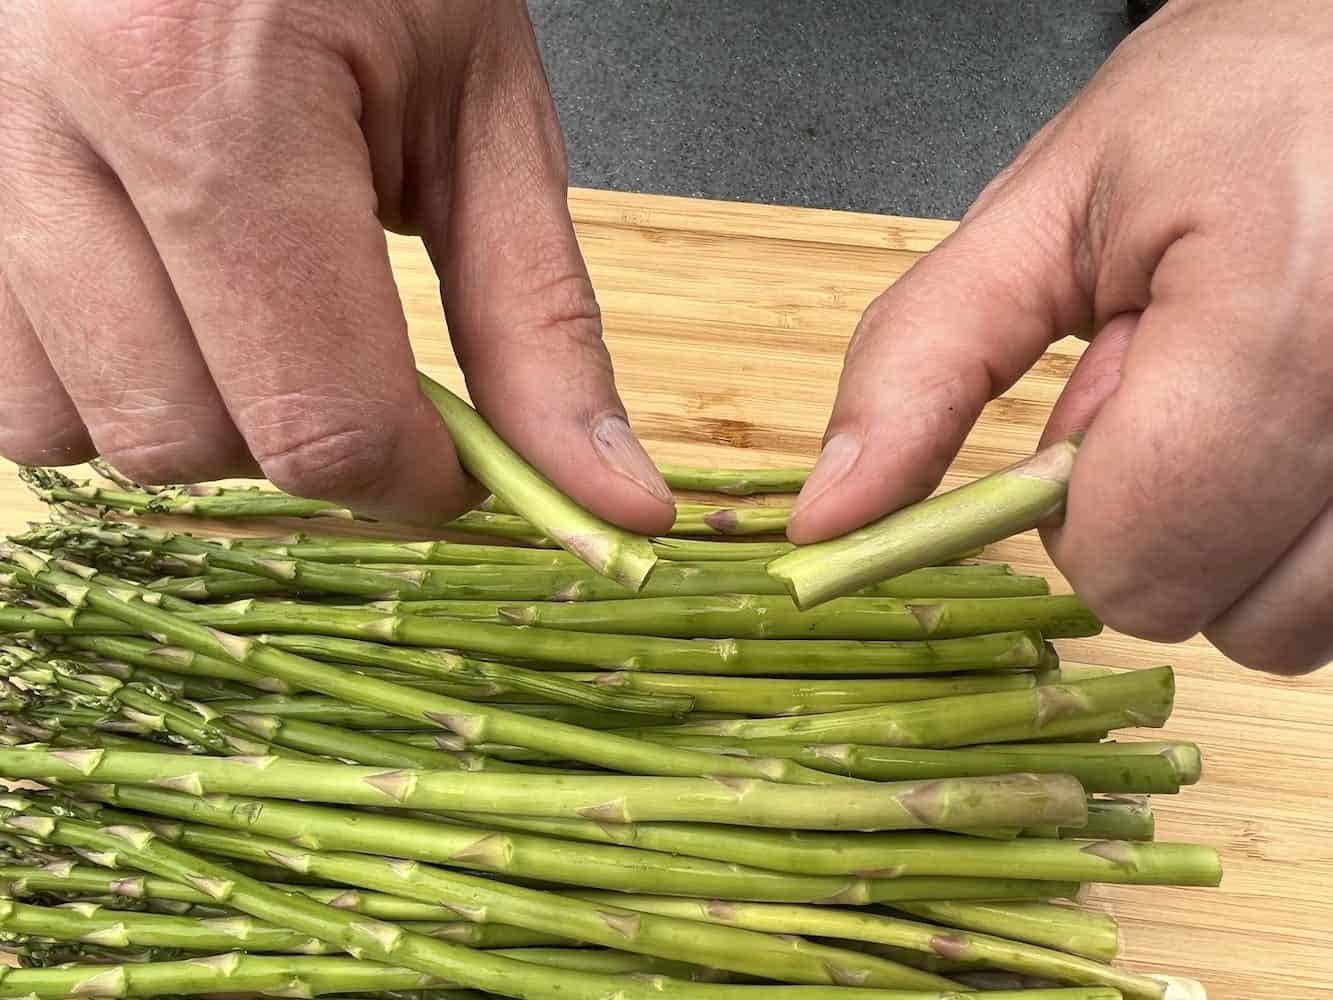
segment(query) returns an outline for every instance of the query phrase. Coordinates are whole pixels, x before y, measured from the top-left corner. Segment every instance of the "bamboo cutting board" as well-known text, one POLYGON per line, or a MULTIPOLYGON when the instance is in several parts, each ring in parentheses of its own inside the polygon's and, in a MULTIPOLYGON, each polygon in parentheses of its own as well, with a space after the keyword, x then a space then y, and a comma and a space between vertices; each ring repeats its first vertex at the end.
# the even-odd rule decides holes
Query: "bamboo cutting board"
MULTIPOLYGON (((620 386, 634 424, 656 458, 665 461, 755 466, 811 462, 817 452, 847 338, 866 303, 953 228, 950 223, 576 190, 570 199, 602 307, 620 386)), ((1169 662, 1178 667, 1179 700, 1168 734, 1201 743, 1206 761, 1204 782, 1178 798, 1157 798, 1160 837, 1214 844, 1223 851, 1227 874, 1222 890, 1098 889, 1090 902, 1114 907, 1126 927, 1125 963, 1139 970, 1175 972, 1203 979, 1213 1000, 1295 1000, 1333 996, 1333 809, 1333 756, 1326 734, 1333 723, 1333 669, 1315 678, 1284 680, 1255 675, 1231 664, 1200 640, 1165 648, 1107 633, 1097 639, 1065 642, 1061 651, 1072 660, 1134 667, 1169 662)), ((948 485, 986 473, 1029 452, 1080 348, 1073 342, 1057 344, 1028 376, 989 408, 952 470, 948 485)), ((425 256, 412 240, 391 238, 395 268, 422 369, 461 389, 438 306, 437 287, 425 256)), ((0 530, 13 530, 40 510, 4 467, 0 472, 0 530)), ((992 553, 1029 571, 1055 575, 1034 536, 997 545, 992 553)))

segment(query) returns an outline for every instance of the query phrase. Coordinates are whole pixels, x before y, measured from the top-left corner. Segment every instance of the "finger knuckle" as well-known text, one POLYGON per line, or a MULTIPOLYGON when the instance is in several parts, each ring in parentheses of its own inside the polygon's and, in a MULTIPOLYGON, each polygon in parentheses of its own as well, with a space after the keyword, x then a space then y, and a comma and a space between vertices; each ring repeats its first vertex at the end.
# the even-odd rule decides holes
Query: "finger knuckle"
POLYGON ((374 495, 382 487, 391 463, 391 449, 383 436, 362 424, 325 420, 316 422, 301 421, 267 428, 252 446, 256 458, 268 479, 281 489, 297 495, 333 499, 352 499, 374 495))
POLYGON ((1333 629, 1322 627, 1316 622, 1301 628, 1279 628, 1225 621, 1205 631, 1205 635, 1219 651, 1235 662, 1251 669, 1282 676, 1297 676, 1313 672, 1333 663, 1333 629))
POLYGON ((1111 629, 1139 638, 1162 643, 1178 643, 1197 635, 1211 620, 1211 612, 1198 586, 1175 585, 1165 580, 1146 582, 1152 578, 1150 573, 1128 573, 1116 570, 1070 577, 1075 589, 1098 617, 1111 629))
POLYGON ((82 427, 73 423, 48 424, 40 420, 34 421, 28 415, 20 422, 0 421, 0 455, 15 464, 29 466, 62 466, 86 461, 95 456, 95 451, 82 427))
POLYGON ((134 481, 157 485, 200 482, 226 475, 230 470, 220 462, 214 449, 202 443, 202 438, 192 435, 181 437, 164 437, 150 433, 136 432, 132 434, 117 434, 115 443, 104 445, 100 450, 103 458, 134 481))

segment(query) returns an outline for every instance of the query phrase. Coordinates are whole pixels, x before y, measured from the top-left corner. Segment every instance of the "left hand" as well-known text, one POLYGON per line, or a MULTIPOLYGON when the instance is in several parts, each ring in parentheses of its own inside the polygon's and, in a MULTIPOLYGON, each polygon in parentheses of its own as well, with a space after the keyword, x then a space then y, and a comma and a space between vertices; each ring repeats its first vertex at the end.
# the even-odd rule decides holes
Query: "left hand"
POLYGON ((1333 659, 1333 206, 1327 175, 1333 159, 1333 13, 1323 0, 1259 4, 1246 0, 1175 0, 1123 44, 1086 88, 983 193, 956 232, 869 307, 852 342, 820 462, 802 494, 789 534, 805 543, 845 532, 932 492, 986 402, 1013 384, 1053 340, 1076 328, 1096 331, 1048 421, 1046 443, 1086 428, 1062 523, 1043 532, 1054 561, 1108 626, 1145 638, 1175 642, 1202 631, 1227 655, 1251 667, 1289 674, 1313 669, 1333 659))

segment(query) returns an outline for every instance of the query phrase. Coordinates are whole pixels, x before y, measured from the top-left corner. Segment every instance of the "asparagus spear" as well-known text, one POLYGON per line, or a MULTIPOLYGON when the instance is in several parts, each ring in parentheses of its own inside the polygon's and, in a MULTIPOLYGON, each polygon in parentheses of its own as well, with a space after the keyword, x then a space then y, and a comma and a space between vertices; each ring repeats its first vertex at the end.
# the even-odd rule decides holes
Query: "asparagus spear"
MULTIPOLYGON (((596 667, 740 676, 776 674, 833 675, 924 673, 1033 668, 1043 661, 1043 648, 1036 633, 1018 632, 931 641, 865 642, 834 640, 695 640, 597 634, 512 626, 311 604, 245 601, 172 613, 169 620, 144 597, 126 588, 100 588, 93 577, 88 592, 74 590, 96 614, 58 615, 0 608, 0 630, 48 635, 84 633, 123 634, 142 631, 166 634, 166 624, 179 634, 190 629, 195 650, 237 663, 236 654, 225 655, 214 639, 219 629, 232 633, 230 645, 259 657, 259 647, 234 638, 237 633, 318 634, 407 645, 460 649, 487 656, 596 667)), ((58 559, 56 567, 44 567, 37 552, 10 550, 14 556, 45 572, 45 580, 67 579, 77 566, 58 559)), ((294 684, 290 670, 278 667, 271 650, 263 650, 264 671, 294 684)))
MULTIPOLYGON (((659 894, 689 893, 717 898, 855 904, 894 900, 928 886, 900 885, 900 877, 877 879, 854 875, 802 876, 621 846, 578 844, 543 835, 504 833, 481 826, 397 816, 376 816, 323 807, 230 796, 210 796, 206 802, 163 790, 120 786, 91 793, 101 800, 155 814, 307 844, 319 844, 321 849, 379 853, 458 868, 488 871, 549 883, 659 894)), ((1034 840, 1027 847, 1026 855, 1039 861, 1027 874, 1052 877, 1063 854, 1071 878, 1113 870, 1099 859, 1081 863, 1075 844, 1034 840), (1042 864, 1043 853, 1056 863, 1042 864)), ((953 878, 974 876, 971 868, 982 870, 982 877, 1006 877, 1016 868, 971 860, 961 845, 943 844, 936 848, 937 857, 919 866, 924 874, 953 878), (950 851, 960 864, 949 862, 950 851)), ((1139 870, 1145 881, 1159 879, 1171 863, 1171 849, 1153 845, 1163 863, 1150 873, 1151 858, 1139 870)), ((1195 863, 1180 850, 1182 866, 1195 863)))
POLYGON ((671 529, 672 535, 768 535, 784 533, 791 515, 791 506, 763 506, 723 507, 711 505, 678 503, 676 517, 671 529))
POLYGON ((898 783, 798 787, 766 781, 612 776, 497 774, 377 768, 273 758, 179 757, 108 750, 66 751, 0 748, 0 774, 7 778, 72 783, 121 783, 160 786, 194 794, 229 793, 377 807, 539 815, 623 823, 639 821, 679 821, 782 828, 847 830, 993 827, 1054 824, 1077 827, 1085 822, 1087 806, 1081 784, 1066 775, 1014 775, 898 783))
POLYGON ((1201 779, 1202 757, 1198 746, 1192 743, 1167 741, 1143 741, 1121 742, 1112 741, 1091 743, 1057 743, 981 745, 971 748, 978 751, 1030 755, 1038 757, 1054 754, 1065 758, 1078 757, 1082 758, 1123 759, 1130 757, 1157 757, 1166 761, 1176 774, 1181 785, 1193 785, 1201 779))
POLYGON ((926 701, 892 704, 807 716, 686 723, 663 730, 666 734, 731 736, 743 739, 793 739, 816 743, 857 742, 884 746, 953 747, 999 739, 1027 739, 1064 736, 1091 728, 1096 730, 1138 725, 1162 726, 1171 712, 1174 692, 1173 672, 1168 666, 1070 684, 1043 685, 1032 689, 934 699, 926 701))
MULTIPOLYGON (((464 566, 405 566, 381 568, 365 564, 312 562, 219 541, 204 540, 158 528, 100 522, 37 529, 22 537, 24 542, 44 548, 78 547, 129 550, 137 547, 186 559, 223 575, 197 576, 181 583, 153 584, 158 590, 189 598, 225 597, 290 588, 296 591, 352 595, 373 599, 471 599, 597 601, 633 598, 635 592, 580 565, 527 567, 521 575, 502 565, 464 566), (260 585, 259 579, 273 580, 273 585, 260 585), (226 571, 246 574, 237 578, 226 571)), ((660 568, 637 592, 646 598, 744 593, 783 595, 782 587, 757 563, 673 563, 660 568)), ((1042 578, 972 571, 971 567, 928 568, 874 585, 868 591, 879 596, 933 597, 968 596, 980 597, 1044 594, 1049 589, 1042 578)))
POLYGON ((44 661, 34 653, 8 646, 8 651, 0 654, 0 675, 22 681, 29 689, 64 692, 78 698, 82 706, 122 713, 131 721, 151 731, 168 732, 188 745, 219 753, 259 754, 288 752, 256 738, 250 733, 234 726, 200 706, 185 706, 170 700, 170 691, 138 681, 127 682, 104 673, 81 671, 78 665, 56 659, 44 661))
POLYGON ((419 379, 422 390, 444 419, 464 467, 545 535, 607 577, 637 592, 657 562, 649 540, 633 535, 598 518, 564 496, 504 442, 472 408, 442 386, 422 374, 419 379))
MULTIPOLYGON (((402 893, 446 902, 471 916, 571 936, 588 942, 667 959, 686 959, 720 968, 787 981, 829 984, 852 980, 870 986, 925 988, 949 985, 948 981, 879 959, 805 942, 793 943, 734 928, 705 928, 696 922, 657 917, 409 863, 359 855, 301 851, 277 841, 206 829, 187 842, 206 841, 219 853, 250 858, 276 856, 314 872, 318 868, 338 869, 340 881, 400 886, 402 893)), ((459 983, 518 995, 563 1000, 580 985, 557 984, 553 990, 515 994, 512 988, 524 973, 509 961, 326 906, 310 899, 279 891, 166 842, 146 829, 121 824, 100 830, 81 821, 33 812, 30 805, 25 812, 5 818, 6 825, 47 841, 113 854, 124 864, 188 883, 200 883, 231 907, 256 918, 306 934, 377 961, 401 961, 429 974, 450 977, 459 983)), ((598 988, 610 993, 621 983, 585 983, 581 986, 594 996, 598 988)), ((661 995, 649 988, 650 992, 625 994, 627 998, 661 995)))
POLYGON ((656 598, 582 603, 552 602, 499 608, 499 618, 510 623, 595 632, 665 636, 766 639, 855 639, 870 640, 948 638, 1027 629, 1039 630, 1047 639, 1096 635, 1102 625, 1076 596, 1053 596, 906 600, 860 597, 837 599, 808 612, 797 611, 788 598, 739 595, 656 598))
POLYGON ((12 555, 23 562, 35 583, 161 639, 187 647, 192 653, 210 656, 265 672, 292 684, 411 718, 423 718, 475 741, 490 738, 505 742, 526 743, 585 763, 644 774, 656 773, 742 777, 760 776, 782 781, 824 781, 824 775, 785 761, 752 762, 655 746, 641 741, 496 711, 487 707, 355 675, 250 640, 202 626, 154 606, 140 592, 124 588, 108 589, 97 584, 98 573, 71 565, 84 574, 68 572, 38 554, 16 548, 12 555))
POLYGON ((691 709, 693 701, 689 694, 627 690, 606 685, 595 686, 569 680, 546 671, 539 671, 508 664, 467 658, 442 650, 407 649, 336 637, 295 635, 269 637, 270 645, 319 660, 365 666, 382 666, 417 676, 460 681, 498 691, 519 692, 540 696, 544 701, 601 710, 652 715, 683 715, 691 709))
MULTIPOLYGON (((858 913, 838 909, 791 905, 716 901, 616 894, 615 903, 626 908, 767 932, 866 941, 908 948, 918 952, 1075 985, 1112 987, 1119 990, 1126 1000, 1164 1000, 1167 994, 1165 983, 1121 971, 1092 960, 991 935, 973 933, 876 914, 858 913)), ((607 893, 578 893, 577 897, 602 902, 609 901, 607 893)))
POLYGON ((1107 914, 1050 902, 920 901, 893 904, 893 909, 936 923, 1023 941, 1105 962, 1113 960, 1120 950, 1120 935, 1118 923, 1107 914))
POLYGON ((680 464, 658 463, 658 467, 671 489, 721 493, 741 496, 772 493, 797 493, 809 475, 809 468, 761 469, 730 469, 704 468, 680 464))
POLYGON ((1056 750, 1007 754, 1000 747, 981 751, 974 747, 944 750, 882 747, 856 744, 804 743, 794 740, 698 736, 647 733, 643 738, 707 752, 791 759, 816 769, 877 781, 920 780, 928 778, 974 776, 1024 772, 1073 775, 1091 793, 1176 793, 1181 785, 1179 774, 1167 757, 1145 754, 1107 755, 1066 755, 1056 750))
POLYGON ((805 609, 871 584, 925 565, 972 545, 986 545, 1038 525, 1062 508, 1077 449, 1076 441, 1067 441, 1049 447, 1024 461, 960 488, 890 514, 880 520, 837 539, 801 547, 771 562, 768 571, 785 583, 798 606, 805 609))
POLYGON ((814 714, 889 702, 915 701, 952 695, 1028 689, 1037 685, 1036 676, 1028 673, 988 673, 952 676, 843 679, 836 678, 798 679, 662 674, 633 671, 558 673, 567 680, 619 690, 690 697, 696 711, 768 716, 814 714))
POLYGON ((328 946, 319 940, 244 917, 213 919, 199 919, 156 914, 128 913, 122 910, 108 910, 95 904, 75 903, 57 907, 41 907, 0 899, 0 930, 16 934, 44 937, 59 941, 83 942, 113 948, 144 947, 163 947, 205 952, 239 949, 249 952, 288 952, 308 954, 336 953, 338 949, 328 946))
MULTIPOLYGON (((415 971, 347 958, 294 956, 249 956, 234 953, 199 959, 113 966, 72 966, 56 968, 8 970, 0 981, 0 997, 52 1000, 93 992, 129 998, 217 993, 265 993, 282 996, 327 996, 374 993, 406 983, 411 990, 425 978, 415 971)), ((661 977, 649 978, 668 1000, 687 997, 702 1000, 937 1000, 962 1000, 972 994, 956 991, 857 990, 841 987, 772 987, 681 983, 661 977)), ((633 987, 603 994, 626 1000, 643 1000, 651 996, 646 987, 625 976, 563 972, 556 987, 575 985, 612 991, 630 981, 633 987)), ((1087 988, 989 992, 986 1000, 1120 1000, 1116 990, 1087 988)), ((531 966, 500 994, 538 1000, 562 996, 542 981, 541 966, 531 966)), ((431 988, 428 1000, 480 1000, 484 995, 473 991, 431 988)))
MULTIPOLYGON (((13 896, 50 895, 61 897, 103 896, 190 905, 212 906, 217 902, 205 892, 167 879, 117 872, 76 864, 63 859, 38 864, 0 866, 0 894, 13 896)), ((424 902, 387 894, 341 887, 325 888, 303 885, 283 884, 275 887, 301 894, 340 909, 396 922, 457 922, 457 912, 442 904, 424 902)), ((432 929, 431 934, 479 947, 483 939, 505 942, 502 946, 518 946, 526 942, 509 933, 520 929, 493 924, 479 925, 465 922, 464 926, 478 931, 432 929)), ((549 943, 564 940, 547 935, 528 942, 549 943)))
POLYGON ((1146 796, 1130 795, 1117 795, 1091 799, 1088 804, 1088 818, 1083 827, 1061 832, 1061 836, 1127 841, 1152 841, 1154 836, 1154 819, 1150 801, 1146 796))

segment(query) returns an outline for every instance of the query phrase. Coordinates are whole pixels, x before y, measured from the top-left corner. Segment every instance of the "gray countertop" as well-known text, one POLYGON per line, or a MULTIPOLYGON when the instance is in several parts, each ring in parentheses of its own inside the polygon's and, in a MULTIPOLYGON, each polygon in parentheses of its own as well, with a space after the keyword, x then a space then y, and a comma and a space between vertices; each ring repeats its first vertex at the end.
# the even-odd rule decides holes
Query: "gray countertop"
POLYGON ((572 183, 580 186, 911 215, 956 217, 1033 132, 1081 87, 1127 30, 1122 0, 529 0, 569 148, 572 183))

